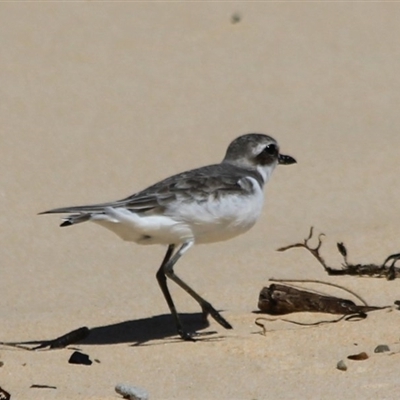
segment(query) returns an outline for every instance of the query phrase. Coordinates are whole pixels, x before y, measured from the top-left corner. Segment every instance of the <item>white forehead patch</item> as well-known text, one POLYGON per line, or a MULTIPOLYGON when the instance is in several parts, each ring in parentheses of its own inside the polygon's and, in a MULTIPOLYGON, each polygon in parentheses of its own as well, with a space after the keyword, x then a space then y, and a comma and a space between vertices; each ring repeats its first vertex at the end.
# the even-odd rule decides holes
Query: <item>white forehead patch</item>
POLYGON ((254 157, 260 154, 265 148, 267 146, 271 144, 275 144, 277 147, 277 144, 271 141, 271 142, 259 144, 255 147, 252 149, 254 157))

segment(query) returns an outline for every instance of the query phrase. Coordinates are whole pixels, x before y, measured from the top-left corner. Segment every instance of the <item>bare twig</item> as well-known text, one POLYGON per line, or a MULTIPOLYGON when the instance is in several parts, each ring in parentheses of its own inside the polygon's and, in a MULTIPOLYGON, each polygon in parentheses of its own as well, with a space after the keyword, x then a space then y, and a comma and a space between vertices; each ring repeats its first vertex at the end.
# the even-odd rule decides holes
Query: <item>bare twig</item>
POLYGON ((382 265, 368 264, 349 264, 347 260, 347 255, 348 253, 344 243, 337 243, 338 250, 344 259, 343 268, 341 269, 335 269, 328 266, 325 261, 319 253, 322 243, 321 237, 325 236, 322 232, 318 237, 318 244, 315 248, 310 247, 309 242, 312 238, 313 234, 313 227, 311 227, 309 236, 303 242, 279 248, 278 251, 285 251, 293 248, 302 247, 308 250, 320 263, 329 275, 338 276, 346 275, 355 276, 373 277, 380 278, 385 277, 390 280, 400 277, 400 269, 394 266, 400 258, 400 253, 391 255, 386 259, 382 265), (391 261, 390 265, 387 264, 391 261))
POLYGON ((368 315, 364 313, 357 313, 355 314, 347 315, 343 315, 338 318, 330 320, 323 320, 312 323, 304 323, 284 318, 272 318, 260 317, 255 320, 255 324, 263 329, 262 333, 265 337, 267 331, 265 325, 259 321, 273 322, 277 321, 281 321, 298 325, 303 326, 316 326, 331 323, 335 323, 339 322, 343 320, 348 321, 356 321, 365 319, 368 315))

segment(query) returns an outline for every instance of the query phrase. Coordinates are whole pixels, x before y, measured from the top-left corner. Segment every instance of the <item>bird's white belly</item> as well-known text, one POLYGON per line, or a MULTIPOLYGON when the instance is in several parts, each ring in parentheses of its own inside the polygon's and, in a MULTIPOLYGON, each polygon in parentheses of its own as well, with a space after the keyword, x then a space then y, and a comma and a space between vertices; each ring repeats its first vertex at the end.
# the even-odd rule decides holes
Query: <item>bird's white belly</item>
POLYGON ((179 223, 170 217, 161 215, 152 215, 148 216, 140 215, 123 208, 107 208, 105 214, 92 216, 92 221, 114 233, 124 240, 141 244, 179 244, 184 242, 193 237, 191 230, 185 224, 179 223))
POLYGON ((105 214, 92 215, 92 221, 110 230, 126 241, 130 241, 142 244, 179 244, 192 240, 196 243, 209 243, 227 240, 246 232, 255 224, 261 212, 263 203, 263 192, 258 186, 253 194, 244 196, 232 195, 222 196, 218 199, 212 199, 202 202, 188 202, 176 203, 168 208, 163 215, 140 215, 123 208, 105 208, 105 214))

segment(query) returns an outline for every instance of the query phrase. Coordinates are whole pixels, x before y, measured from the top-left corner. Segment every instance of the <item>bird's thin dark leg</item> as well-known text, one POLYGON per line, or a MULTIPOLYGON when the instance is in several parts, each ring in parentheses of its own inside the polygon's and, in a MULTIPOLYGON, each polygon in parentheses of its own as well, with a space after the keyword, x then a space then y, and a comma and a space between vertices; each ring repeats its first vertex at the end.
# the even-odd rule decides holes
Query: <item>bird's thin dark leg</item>
POLYGON ((180 337, 185 340, 189 340, 193 341, 194 340, 191 335, 184 331, 183 327, 181 323, 180 319, 168 288, 166 280, 167 281, 165 273, 165 266, 170 260, 175 249, 175 245, 169 245, 169 246, 162 263, 156 275, 157 280, 165 298, 172 315, 174 319, 176 325, 177 331, 180 337))
POLYGON ((165 263, 163 263, 163 267, 165 275, 176 283, 198 302, 206 316, 209 314, 222 326, 227 329, 232 329, 232 327, 220 314, 211 304, 204 299, 183 281, 174 273, 173 268, 175 264, 178 260, 195 242, 185 242, 181 247, 170 260, 165 263))

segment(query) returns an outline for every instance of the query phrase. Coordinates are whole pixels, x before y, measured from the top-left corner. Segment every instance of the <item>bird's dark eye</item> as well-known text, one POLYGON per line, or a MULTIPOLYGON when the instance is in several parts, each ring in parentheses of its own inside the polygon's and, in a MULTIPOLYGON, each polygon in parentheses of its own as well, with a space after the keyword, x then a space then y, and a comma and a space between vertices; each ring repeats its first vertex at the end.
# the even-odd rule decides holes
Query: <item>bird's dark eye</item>
POLYGON ((264 149, 263 152, 270 155, 274 155, 277 154, 278 150, 276 145, 274 144, 269 144, 271 145, 267 145, 264 149))

